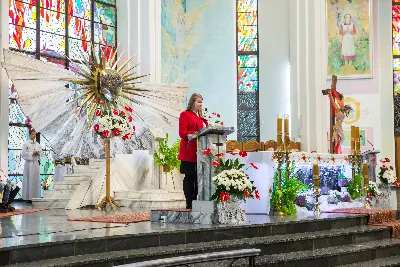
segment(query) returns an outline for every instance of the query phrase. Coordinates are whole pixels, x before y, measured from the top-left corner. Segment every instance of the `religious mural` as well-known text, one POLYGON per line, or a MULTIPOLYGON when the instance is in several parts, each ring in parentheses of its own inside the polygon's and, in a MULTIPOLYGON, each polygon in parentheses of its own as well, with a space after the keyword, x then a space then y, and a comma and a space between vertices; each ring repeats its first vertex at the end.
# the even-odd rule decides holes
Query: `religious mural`
POLYGON ((373 59, 372 51, 373 41, 372 36, 372 32, 371 0, 327 0, 327 18, 328 40, 328 77, 336 75, 340 78, 372 78, 372 57, 373 59))
POLYGON ((161 54, 162 76, 162 83, 176 83, 180 84, 187 83, 187 79, 186 60, 191 48, 196 44, 199 34, 202 29, 198 26, 204 12, 204 10, 215 0, 207 0, 197 1, 189 9, 185 0, 162 0, 161 13, 161 54))

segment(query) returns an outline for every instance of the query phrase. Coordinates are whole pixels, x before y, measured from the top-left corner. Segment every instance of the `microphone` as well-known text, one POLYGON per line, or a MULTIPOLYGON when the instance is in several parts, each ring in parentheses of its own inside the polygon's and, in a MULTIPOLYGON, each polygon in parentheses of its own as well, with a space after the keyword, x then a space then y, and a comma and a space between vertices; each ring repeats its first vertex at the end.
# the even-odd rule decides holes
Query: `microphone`
MULTIPOLYGON (((365 140, 372 146, 372 150, 374 150, 374 145, 367 139, 365 140)), ((360 135, 360 139, 361 138, 364 136, 360 135)))

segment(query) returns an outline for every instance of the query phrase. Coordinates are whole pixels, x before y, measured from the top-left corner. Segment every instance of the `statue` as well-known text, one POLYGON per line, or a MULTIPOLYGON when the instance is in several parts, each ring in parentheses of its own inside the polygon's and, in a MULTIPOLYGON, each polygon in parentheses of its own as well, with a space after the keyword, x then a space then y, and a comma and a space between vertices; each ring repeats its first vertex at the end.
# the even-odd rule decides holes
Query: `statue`
POLYGON ((343 121, 345 117, 347 117, 352 109, 349 105, 344 105, 342 99, 343 101, 343 95, 337 92, 336 90, 328 89, 327 91, 328 95, 331 105, 331 107, 333 110, 335 118, 335 124, 333 125, 333 129, 332 140, 330 140, 334 142, 334 153, 337 154, 342 154, 341 143, 343 142, 344 138, 344 132, 342 126, 343 121))

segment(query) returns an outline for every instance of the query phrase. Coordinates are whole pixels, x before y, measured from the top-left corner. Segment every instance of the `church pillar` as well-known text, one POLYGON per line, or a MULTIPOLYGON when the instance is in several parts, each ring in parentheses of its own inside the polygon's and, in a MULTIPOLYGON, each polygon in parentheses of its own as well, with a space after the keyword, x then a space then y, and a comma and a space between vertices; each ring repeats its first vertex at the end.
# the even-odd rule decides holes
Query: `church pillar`
MULTIPOLYGON (((8 78, 5 71, 2 67, 0 70, 0 167, 7 171, 8 167, 8 138, 9 126, 8 128, 9 120, 9 101, 8 78)), ((8 1, 0 1, 0 56, 2 62, 3 60, 3 49, 8 49, 8 1)))
POLYGON ((326 74, 326 48, 325 11, 325 2, 318 0, 297 0, 290 3, 290 48, 291 76, 291 133, 292 137, 297 138, 301 141, 303 151, 310 151, 327 152, 326 130, 328 126, 325 120, 325 107, 327 103, 321 92, 325 88, 326 74))
POLYGON ((118 9, 118 41, 120 44, 120 53, 125 49, 121 62, 123 62, 135 54, 137 54, 128 66, 128 68, 140 63, 136 70, 139 75, 151 74, 141 80, 143 81, 157 83, 161 83, 161 0, 122 0, 117 1, 118 9))

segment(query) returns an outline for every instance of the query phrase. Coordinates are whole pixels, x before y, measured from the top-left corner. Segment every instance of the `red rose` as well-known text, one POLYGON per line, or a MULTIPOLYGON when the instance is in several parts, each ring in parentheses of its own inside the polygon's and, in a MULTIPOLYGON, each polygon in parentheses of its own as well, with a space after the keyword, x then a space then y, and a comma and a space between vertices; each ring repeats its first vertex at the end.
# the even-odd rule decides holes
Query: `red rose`
POLYGON ((125 116, 125 112, 124 111, 120 111, 120 115, 123 116, 125 116))
POLYGON ((219 118, 220 118, 220 114, 215 115, 219 118))
POLYGON ((118 115, 119 114, 117 109, 114 109, 113 112, 114 115, 118 115))
POLYGON ((136 132, 136 127, 135 126, 132 127, 134 132, 135 130, 136 132))
POLYGON ((389 158, 385 158, 386 163, 387 162, 390 162, 390 159, 389 158))
POLYGON ((211 149, 209 147, 207 150, 203 150, 202 153, 202 155, 206 155, 211 153, 211 149))
POLYGON ((104 130, 103 132, 103 136, 106 137, 108 137, 109 133, 109 130, 104 130))
POLYGON ((127 106, 125 106, 125 110, 129 112, 132 112, 133 111, 131 107, 127 106))
POLYGON ((259 190, 255 190, 254 192, 257 199, 260 200, 260 195, 258 191, 259 190))
POLYGON ((222 157, 224 153, 217 153, 219 154, 215 154, 215 157, 222 157))
POLYGON ((395 169, 391 166, 390 165, 390 170, 394 170, 395 169))
POLYGON ((132 122, 133 119, 132 116, 129 116, 128 119, 129 122, 132 122))
POLYGON ((224 125, 224 123, 222 122, 219 124, 224 125))
POLYGON ((100 101, 100 105, 101 103, 102 105, 106 103, 104 101, 100 101))
POLYGON ((119 136, 120 135, 120 131, 117 129, 115 129, 112 131, 114 136, 119 136))
POLYGON ((224 202, 228 201, 229 197, 230 196, 228 192, 221 192, 219 198, 220 196, 220 200, 223 202, 224 202))
POLYGON ((94 129, 96 132, 99 131, 100 127, 99 124, 95 124, 94 127, 94 129))
POLYGON ((97 117, 98 116, 101 116, 102 112, 100 109, 97 109, 95 113, 97 117))
POLYGON ((100 100, 97 98, 96 98, 92 101, 95 103, 96 103, 100 100))
POLYGON ((249 197, 250 193, 249 193, 248 189, 244 189, 245 196, 248 197, 249 197))
POLYGON ((247 152, 245 151, 240 151, 239 154, 241 157, 246 157, 247 156, 247 152))
POLYGON ((214 167, 219 165, 220 163, 217 161, 213 161, 212 163, 212 167, 213 165, 214 167))

